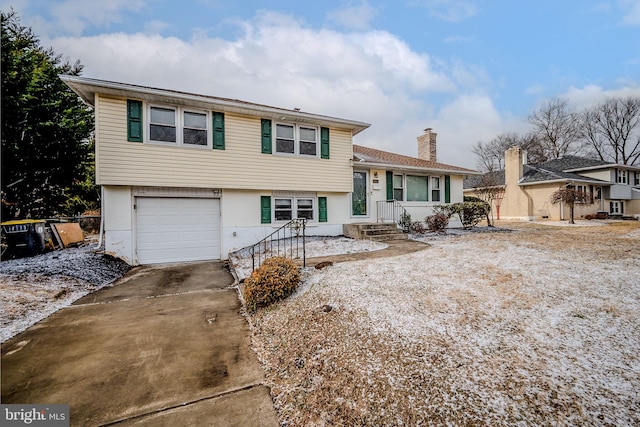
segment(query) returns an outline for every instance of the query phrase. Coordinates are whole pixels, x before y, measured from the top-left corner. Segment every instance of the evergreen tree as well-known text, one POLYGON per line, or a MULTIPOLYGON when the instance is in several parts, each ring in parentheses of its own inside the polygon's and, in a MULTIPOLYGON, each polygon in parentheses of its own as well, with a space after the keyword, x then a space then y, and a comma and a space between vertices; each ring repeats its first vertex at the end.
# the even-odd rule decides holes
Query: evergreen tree
POLYGON ((87 208, 95 207, 97 196, 96 191, 86 191, 87 183, 92 172, 92 152, 93 146, 90 136, 93 129, 93 111, 82 102, 59 78, 61 74, 80 75, 82 67, 79 61, 72 65, 51 49, 42 48, 37 37, 30 28, 23 27, 16 13, 12 11, 7 13, 1 12, 1 22, 2 126, 2 219, 23 218, 43 218, 61 214, 72 214, 76 212, 65 212, 65 208, 78 209, 78 203, 69 203, 73 199, 79 197, 87 208))

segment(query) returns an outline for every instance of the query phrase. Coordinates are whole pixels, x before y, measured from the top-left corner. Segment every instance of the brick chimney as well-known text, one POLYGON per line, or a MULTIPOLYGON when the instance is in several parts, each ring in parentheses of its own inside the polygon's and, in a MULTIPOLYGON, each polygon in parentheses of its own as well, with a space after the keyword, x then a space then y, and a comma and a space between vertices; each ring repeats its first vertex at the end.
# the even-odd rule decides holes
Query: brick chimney
POLYGON ((418 158, 428 161, 437 162, 437 156, 436 141, 437 133, 432 132, 432 128, 427 128, 424 130, 424 134, 417 137, 418 145, 418 158))

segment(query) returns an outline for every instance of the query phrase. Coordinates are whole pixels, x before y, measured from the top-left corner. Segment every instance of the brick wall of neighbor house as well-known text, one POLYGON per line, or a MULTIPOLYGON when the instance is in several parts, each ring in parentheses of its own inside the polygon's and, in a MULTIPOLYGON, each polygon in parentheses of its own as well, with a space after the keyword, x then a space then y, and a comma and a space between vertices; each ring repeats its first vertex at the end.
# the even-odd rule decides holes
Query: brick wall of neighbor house
POLYGON ((352 171, 350 163, 352 155, 351 132, 330 128, 330 159, 293 157, 261 154, 261 123, 259 117, 248 117, 229 113, 225 114, 225 150, 215 150, 198 147, 175 147, 127 141, 127 100, 97 95, 96 109, 97 183, 103 185, 125 185, 216 188, 253 189, 259 188, 284 190, 350 192, 352 185, 352 171))

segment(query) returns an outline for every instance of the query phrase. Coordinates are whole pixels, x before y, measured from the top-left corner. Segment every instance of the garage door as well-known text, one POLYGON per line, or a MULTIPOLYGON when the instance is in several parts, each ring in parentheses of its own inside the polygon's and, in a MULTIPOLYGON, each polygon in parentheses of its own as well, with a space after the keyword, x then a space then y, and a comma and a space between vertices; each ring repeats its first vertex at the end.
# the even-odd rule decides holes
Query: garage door
POLYGON ((184 198, 164 198, 138 197, 136 201, 137 258, 140 264, 145 264, 220 259, 220 199, 184 198))

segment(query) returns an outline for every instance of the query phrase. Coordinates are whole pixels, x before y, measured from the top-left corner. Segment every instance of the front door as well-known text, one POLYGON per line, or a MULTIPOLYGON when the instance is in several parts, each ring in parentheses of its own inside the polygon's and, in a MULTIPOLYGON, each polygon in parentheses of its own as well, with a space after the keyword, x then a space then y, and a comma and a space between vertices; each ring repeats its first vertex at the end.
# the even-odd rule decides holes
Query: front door
POLYGON ((353 171, 353 182, 352 205, 352 216, 367 216, 367 172, 353 171))

